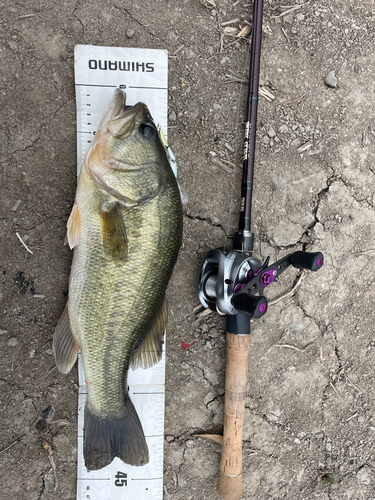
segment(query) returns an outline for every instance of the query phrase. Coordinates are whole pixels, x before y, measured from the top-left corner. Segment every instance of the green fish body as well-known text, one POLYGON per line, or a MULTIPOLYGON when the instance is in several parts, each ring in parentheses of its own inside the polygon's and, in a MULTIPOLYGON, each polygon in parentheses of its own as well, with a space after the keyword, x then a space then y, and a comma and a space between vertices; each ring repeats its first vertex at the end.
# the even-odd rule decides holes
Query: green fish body
POLYGON ((159 361, 162 351, 162 339, 166 322, 165 292, 178 254, 182 235, 182 210, 178 185, 155 126, 146 106, 141 102, 131 108, 125 107, 125 94, 118 88, 105 112, 92 145, 84 160, 77 188, 76 199, 68 224, 67 240, 74 251, 67 306, 54 334, 54 349, 57 365, 61 372, 67 373, 75 362, 77 351, 81 349, 88 392, 84 428, 84 455, 86 467, 94 471, 108 465, 116 456, 130 465, 145 465, 148 461, 148 449, 139 418, 128 394, 126 380, 129 366, 146 368, 159 361))

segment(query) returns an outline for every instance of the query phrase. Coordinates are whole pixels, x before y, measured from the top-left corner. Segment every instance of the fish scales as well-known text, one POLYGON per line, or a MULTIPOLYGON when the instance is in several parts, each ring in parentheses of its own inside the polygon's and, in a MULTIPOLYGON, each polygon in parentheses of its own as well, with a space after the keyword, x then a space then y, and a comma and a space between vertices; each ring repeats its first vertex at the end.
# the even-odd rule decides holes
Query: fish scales
POLYGON ((179 194, 171 190, 153 200, 141 209, 131 208, 121 210, 126 228, 135 226, 128 231, 128 259, 125 264, 112 261, 105 256, 102 245, 90 248, 91 242, 100 239, 100 221, 89 205, 82 213, 82 227, 88 226, 87 234, 82 234, 81 241, 75 252, 72 270, 69 305, 73 330, 78 332, 77 338, 83 351, 89 353, 83 358, 87 384, 93 386, 90 390, 90 402, 97 408, 115 409, 116 403, 123 399, 124 376, 127 369, 133 344, 144 332, 162 301, 170 273, 169 269, 176 257, 175 249, 179 242, 179 235, 173 245, 166 241, 175 233, 173 226, 179 223, 178 217, 173 217, 172 205, 179 194), (169 246, 172 251, 160 252, 160 244, 169 246), (100 310, 100 315, 91 313, 100 310), (143 240, 139 234, 147 235, 143 240), (73 318, 77 319, 76 329, 73 318), (89 272, 90 279, 86 279, 89 272), (79 332, 84 332, 83 337, 79 332), (98 368, 102 365, 102 371, 98 368))
POLYGON ((116 455, 130 465, 142 465, 148 462, 148 451, 141 424, 128 394, 126 380, 130 361, 144 367, 158 361, 161 355, 160 341, 166 322, 165 292, 181 244, 182 228, 182 211, 178 186, 153 122, 145 105, 140 103, 129 109, 125 105, 125 95, 118 89, 104 114, 96 136, 83 164, 77 190, 75 203, 68 224, 67 238, 71 247, 75 247, 70 280, 68 304, 54 334, 54 349, 57 365, 66 374, 74 363, 77 350, 81 347, 88 393, 84 429, 84 457, 88 469, 99 469, 110 463, 116 455), (146 352, 144 345, 153 346, 155 353, 146 352))

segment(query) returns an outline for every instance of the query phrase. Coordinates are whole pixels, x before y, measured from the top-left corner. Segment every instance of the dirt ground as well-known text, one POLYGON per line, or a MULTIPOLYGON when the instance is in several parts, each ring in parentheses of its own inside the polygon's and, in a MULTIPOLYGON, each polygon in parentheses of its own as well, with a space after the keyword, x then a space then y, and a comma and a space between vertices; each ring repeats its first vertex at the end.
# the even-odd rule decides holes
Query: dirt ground
MULTIPOLYGON (((236 35, 252 18, 252 3, 239 0, 211 0, 78 1, 3 1, 0 54, 3 70, 0 79, 0 234, 1 238, 0 381, 0 459, 1 497, 11 500, 74 500, 76 492, 77 369, 66 376, 57 373, 51 348, 52 333, 66 303, 71 253, 63 244, 65 227, 76 192, 76 136, 73 50, 76 44, 161 48, 169 50, 169 140, 178 161, 179 181, 190 197, 184 216, 184 241, 169 289, 170 318, 167 333, 165 449, 165 498, 176 500, 215 499, 221 446, 197 437, 196 433, 222 433, 225 365, 225 319, 212 313, 205 316, 196 310, 195 276, 207 250, 230 243, 238 222, 241 149, 247 87, 234 79, 247 79, 249 43, 236 35), (56 409, 47 421, 40 413, 51 405, 56 409), (29 254, 17 239, 17 232, 34 253, 29 254), (184 352, 181 341, 194 344, 184 352), (56 464, 57 489, 51 462, 56 464)), ((254 201, 255 256, 275 260, 297 249, 323 251, 326 265, 317 273, 308 273, 295 292, 269 308, 267 316, 253 323, 244 436, 244 499, 375 499, 374 339, 375 173, 373 164, 375 124, 374 1, 326 0, 319 2, 295 0, 287 10, 281 0, 265 0, 260 86, 274 97, 259 101, 254 201), (336 81, 325 83, 326 76, 333 70, 336 81)), ((300 274, 290 268, 269 292, 271 300, 290 291, 300 274)))

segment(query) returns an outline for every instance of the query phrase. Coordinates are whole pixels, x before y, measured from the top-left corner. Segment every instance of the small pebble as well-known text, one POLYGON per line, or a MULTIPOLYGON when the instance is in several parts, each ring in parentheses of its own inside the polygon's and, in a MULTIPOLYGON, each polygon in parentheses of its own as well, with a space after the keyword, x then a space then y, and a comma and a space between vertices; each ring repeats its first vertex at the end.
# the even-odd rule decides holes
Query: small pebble
POLYGON ((337 79, 335 76, 335 70, 331 70, 326 76, 324 80, 325 84, 330 87, 332 88, 336 88, 337 84, 337 79))
POLYGON ((3 335, 7 333, 7 330, 0 330, 0 335, 3 335))
POLYGON ((281 133, 287 133, 289 130, 287 126, 287 125, 284 124, 280 126, 278 130, 280 134, 281 133))
POLYGON ((196 55, 190 48, 186 48, 184 52, 187 59, 192 59, 196 57, 196 55))
POLYGON ((303 21, 305 17, 304 14, 300 13, 296 16, 297 21, 303 21))
POLYGON ((126 32, 126 36, 129 38, 132 38, 134 36, 135 32, 135 30, 130 28, 130 30, 129 28, 126 32))
POLYGON ((47 407, 41 412, 41 417, 48 422, 52 421, 54 416, 55 410, 55 408, 51 405, 47 407))
POLYGON ((18 340, 15 338, 11 338, 7 341, 7 345, 13 347, 18 345, 18 340))
POLYGON ((371 475, 368 473, 372 470, 368 467, 364 466, 358 471, 357 476, 358 481, 362 484, 367 485, 371 483, 372 479, 371 475))
POLYGON ((210 335, 215 338, 219 336, 219 334, 216 328, 211 328, 209 332, 210 335))
POLYGON ((298 325, 300 324, 296 325, 293 327, 293 331, 299 331, 303 329, 304 328, 303 325, 298 325))
POLYGON ((294 139, 291 143, 290 146, 296 148, 300 146, 301 142, 301 140, 297 138, 298 139, 294 139))
POLYGON ((171 111, 168 116, 169 120, 169 121, 174 122, 176 121, 177 117, 175 112, 173 111, 171 111))
POLYGON ((275 137, 276 133, 274 129, 271 127, 268 131, 269 138, 270 137, 275 137))
POLYGON ((21 200, 17 200, 10 209, 10 211, 16 211, 18 208, 21 202, 21 200))

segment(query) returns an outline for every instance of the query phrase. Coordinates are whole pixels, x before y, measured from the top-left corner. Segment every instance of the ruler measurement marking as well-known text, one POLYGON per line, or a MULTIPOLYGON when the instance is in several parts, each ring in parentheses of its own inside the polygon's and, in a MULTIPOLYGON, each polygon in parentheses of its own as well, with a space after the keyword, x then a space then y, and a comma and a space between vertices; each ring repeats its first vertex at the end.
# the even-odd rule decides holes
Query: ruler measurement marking
POLYGON ((163 394, 164 396, 164 392, 132 392, 132 394, 143 395, 159 395, 163 394))
POLYGON ((153 87, 133 86, 129 86, 129 90, 130 88, 133 89, 141 89, 158 90, 168 90, 168 88, 153 87))
POLYGON ((114 85, 101 85, 93 84, 79 83, 74 84, 79 87, 80 86, 94 87, 111 88, 115 88, 118 86, 114 85))
POLYGON ((146 481, 163 480, 163 477, 159 478, 131 478, 132 481, 146 481))
POLYGON ((84 478, 77 478, 77 481, 111 481, 112 478, 108 478, 90 477, 86 477, 84 478))

